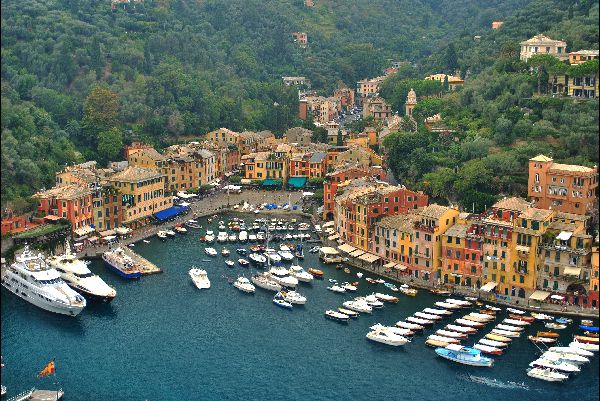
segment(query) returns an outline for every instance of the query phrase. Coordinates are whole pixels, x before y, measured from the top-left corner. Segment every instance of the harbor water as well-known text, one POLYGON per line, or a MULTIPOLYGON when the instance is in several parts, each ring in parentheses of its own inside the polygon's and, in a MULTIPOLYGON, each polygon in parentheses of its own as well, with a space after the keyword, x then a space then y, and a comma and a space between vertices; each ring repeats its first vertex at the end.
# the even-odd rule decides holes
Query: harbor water
MULTIPOLYGON (((315 267, 325 271, 325 278, 309 284, 301 283, 298 290, 308 298, 307 304, 287 311, 272 304, 273 293, 257 288, 254 296, 235 290, 228 280, 242 274, 249 278, 256 269, 239 266, 227 267, 222 256, 208 257, 199 238, 207 229, 206 219, 202 219, 203 228, 162 242, 157 238, 135 244, 134 250, 161 268, 164 273, 131 280, 121 279, 96 260, 90 268, 117 290, 117 296, 111 304, 89 304, 76 318, 51 314, 25 302, 2 288, 1 299, 1 352, 6 366, 2 370, 2 384, 8 387, 8 397, 32 387, 53 389, 57 380, 65 392, 65 400, 373 400, 518 400, 597 400, 599 393, 598 354, 578 373, 562 384, 549 383, 529 378, 526 374, 527 365, 537 357, 539 351, 526 337, 544 328, 540 321, 528 326, 521 338, 515 338, 504 355, 496 357, 493 368, 481 368, 459 365, 437 357, 433 349, 424 344, 427 335, 468 312, 459 311, 421 334, 415 335, 410 343, 398 348, 368 341, 364 336, 375 323, 391 325, 444 299, 421 289, 416 298, 394 293, 382 285, 370 284, 356 275, 359 270, 351 267, 351 274, 320 263, 316 254, 308 253, 311 244, 305 244, 304 268, 315 267), (324 310, 341 308, 342 302, 358 295, 382 292, 398 296, 400 301, 343 324, 324 319, 324 310), (191 282, 187 271, 193 266, 207 269, 212 288, 200 291, 191 282), (331 278, 341 281, 360 281, 357 293, 338 294, 327 290, 331 278), (56 377, 36 378, 36 374, 53 358, 56 364, 56 377)), ((575 324, 559 333, 564 346, 580 331, 575 324)), ((469 346, 492 329, 494 322, 462 343, 469 346)), ((229 242, 230 259, 237 260, 236 248, 250 246, 229 242)), ((219 251, 224 246, 216 243, 211 245, 219 251)), ((217 233, 218 229, 214 223, 210 226, 217 233)), ((497 320, 507 315, 502 311, 497 320)))

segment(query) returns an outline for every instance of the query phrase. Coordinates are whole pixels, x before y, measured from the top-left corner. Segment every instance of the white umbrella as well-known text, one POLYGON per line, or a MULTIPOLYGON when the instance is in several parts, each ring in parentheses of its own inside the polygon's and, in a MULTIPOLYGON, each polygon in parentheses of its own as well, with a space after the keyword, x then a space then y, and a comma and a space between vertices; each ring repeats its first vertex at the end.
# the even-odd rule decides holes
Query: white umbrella
POLYGON ((304 197, 312 196, 315 194, 312 192, 303 192, 302 195, 304 197))
POLYGON ((557 295, 551 295, 551 297, 549 298, 559 300, 564 300, 565 298, 563 296, 557 295))

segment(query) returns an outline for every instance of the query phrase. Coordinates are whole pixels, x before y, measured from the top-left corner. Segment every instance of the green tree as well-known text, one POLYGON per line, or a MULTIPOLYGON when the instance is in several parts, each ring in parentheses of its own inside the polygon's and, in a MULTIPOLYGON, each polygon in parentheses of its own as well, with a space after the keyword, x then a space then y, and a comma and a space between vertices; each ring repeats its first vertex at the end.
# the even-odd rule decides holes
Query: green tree
POLYGON ((344 142, 343 141, 343 137, 341 129, 338 129, 336 143, 337 146, 343 146, 344 142))
POLYGON ((537 93, 541 95, 541 83, 545 74, 547 74, 548 70, 560 62, 557 57, 549 54, 538 54, 531 56, 528 60, 528 65, 535 69, 537 74, 537 93))
POLYGON ((118 128, 114 127, 106 131, 101 132, 98 136, 98 147, 97 149, 101 162, 105 163, 111 161, 116 161, 123 147, 123 136, 121 131, 118 128))
POLYGON ((90 145, 97 143, 98 136, 100 132, 105 132, 118 125, 119 121, 118 119, 119 113, 118 95, 105 86, 95 86, 87 97, 84 102, 84 114, 81 125, 86 134, 86 144, 90 145))

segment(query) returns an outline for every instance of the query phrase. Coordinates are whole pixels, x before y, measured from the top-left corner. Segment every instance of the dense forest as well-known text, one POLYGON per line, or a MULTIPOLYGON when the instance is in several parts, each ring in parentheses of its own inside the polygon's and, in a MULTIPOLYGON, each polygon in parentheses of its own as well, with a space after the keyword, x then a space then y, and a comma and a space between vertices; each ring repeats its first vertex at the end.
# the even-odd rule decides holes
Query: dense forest
MULTIPOLYGON (((2 2, 2 48, 1 193, 3 206, 10 202, 16 209, 26 207, 28 196, 38 189, 53 185, 55 171, 68 163, 92 159, 104 162, 119 157, 120 147, 134 136, 159 145, 167 139, 201 134, 221 126, 237 130, 270 130, 280 135, 286 128, 297 125, 297 91, 282 85, 281 75, 305 75, 319 92, 327 94, 341 81, 352 88, 357 79, 379 75, 391 60, 410 61, 394 79, 420 79, 425 73, 460 70, 469 83, 463 92, 442 98, 441 103, 428 106, 451 108, 447 122, 461 128, 461 148, 472 139, 489 143, 488 150, 496 144, 496 117, 509 118, 515 127, 521 118, 508 112, 512 106, 524 107, 510 90, 530 96, 535 81, 525 69, 515 72, 511 54, 504 65, 498 62, 498 55, 524 38, 542 31, 566 39, 570 46, 583 47, 598 41, 598 6, 594 2, 557 0, 498 0, 482 2, 477 0, 316 0, 313 8, 305 7, 302 0, 148 0, 117 5, 113 11, 109 0, 7 0, 2 2), (305 49, 294 44, 291 32, 307 31, 309 44, 305 49), (501 30, 489 31, 493 19, 507 21, 501 30), (505 73, 512 78, 489 80, 505 73), (474 35, 481 35, 479 43, 473 40, 474 35)), ((450 156, 453 147, 441 147, 429 137, 413 150, 426 152, 433 161, 425 168, 404 173, 402 165, 394 170, 400 179, 415 183, 426 174, 439 174, 439 167, 454 168, 481 156, 481 152, 466 157, 450 156)), ((542 119, 530 114, 531 124, 543 119, 543 127, 575 124, 562 122, 562 108, 584 115, 586 110, 566 103, 542 119)), ((569 156, 588 161, 592 152, 572 143, 569 156)), ((582 131, 590 124, 597 134, 597 113, 588 113, 588 122, 576 117, 582 131)), ((547 114, 545 105, 528 105, 538 115, 547 114)), ((528 147, 530 138, 514 134, 514 142, 521 138, 528 147)), ((394 101, 399 109, 403 100, 401 96, 394 101)))

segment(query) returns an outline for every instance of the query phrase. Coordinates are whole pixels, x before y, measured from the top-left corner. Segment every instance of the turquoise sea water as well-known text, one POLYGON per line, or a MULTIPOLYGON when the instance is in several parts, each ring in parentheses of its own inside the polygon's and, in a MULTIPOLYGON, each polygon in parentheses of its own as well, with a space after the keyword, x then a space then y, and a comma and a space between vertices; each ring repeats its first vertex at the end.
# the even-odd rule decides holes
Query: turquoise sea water
MULTIPOLYGON (((233 269, 226 267, 220 255, 208 261, 198 237, 205 232, 207 222, 203 219, 204 229, 161 242, 154 237, 149 244, 139 243, 133 249, 161 267, 165 273, 131 281, 119 278, 96 260, 91 268, 117 289, 117 298, 109 305, 90 304, 77 318, 64 317, 40 310, 2 289, 1 298, 1 350, 6 366, 2 371, 2 383, 8 387, 8 397, 31 387, 53 388, 53 377, 36 380, 35 376, 51 358, 56 360, 57 377, 66 393, 64 400, 433 400, 597 400, 599 392, 598 355, 577 375, 562 384, 546 383, 527 377, 525 370, 538 351, 525 337, 543 327, 539 322, 529 326, 521 338, 515 339, 505 355, 497 357, 494 368, 478 368, 459 365, 436 357, 433 349, 423 344, 427 335, 465 313, 460 312, 413 338, 412 343, 396 348, 368 341, 364 336, 375 322, 390 325, 442 299, 422 290, 415 298, 399 295, 401 301, 342 325, 324 318, 323 311, 337 307, 352 296, 327 292, 328 278, 356 282, 356 268, 350 275, 321 264, 315 255, 305 252, 304 268, 317 267, 325 271, 326 278, 310 284, 301 283, 299 290, 309 298, 306 306, 285 310, 272 304, 273 293, 258 288, 255 295, 241 293, 229 284, 226 277, 250 276, 250 270, 237 265, 233 269), (201 292, 195 288, 187 274, 193 264, 208 270, 212 288, 201 292)), ((392 293, 381 285, 371 285, 362 278, 357 294, 366 294, 376 291, 392 293)), ((462 343, 469 346, 489 330, 483 330, 462 343)), ((561 342, 567 343, 575 329, 561 331, 561 342)), ((234 258, 238 244, 228 244, 234 258)))

